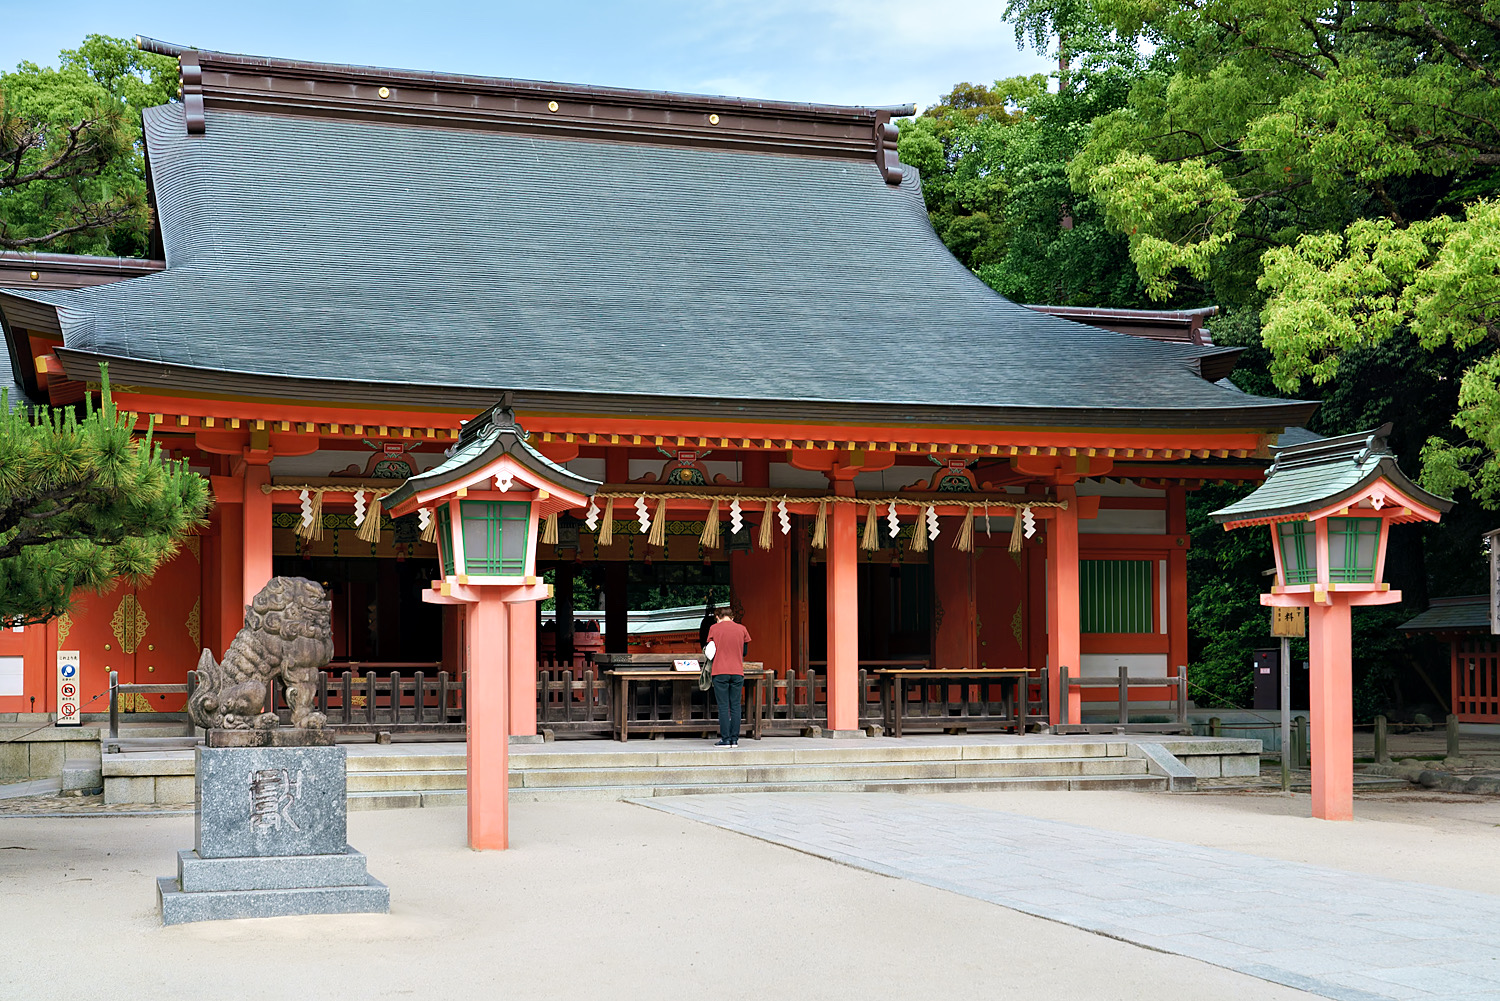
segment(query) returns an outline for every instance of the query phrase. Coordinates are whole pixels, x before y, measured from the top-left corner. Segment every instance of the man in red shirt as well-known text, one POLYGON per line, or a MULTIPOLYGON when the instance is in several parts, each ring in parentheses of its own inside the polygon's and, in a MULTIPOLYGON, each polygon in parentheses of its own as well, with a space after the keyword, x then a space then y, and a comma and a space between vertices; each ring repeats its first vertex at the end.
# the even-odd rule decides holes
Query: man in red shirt
POLYGON ((744 676, 744 650, 751 638, 746 628, 733 620, 731 609, 726 606, 717 610, 717 620, 708 633, 708 641, 715 648, 712 663, 713 687, 719 715, 720 738, 715 747, 737 747, 741 723, 741 713, 744 676))

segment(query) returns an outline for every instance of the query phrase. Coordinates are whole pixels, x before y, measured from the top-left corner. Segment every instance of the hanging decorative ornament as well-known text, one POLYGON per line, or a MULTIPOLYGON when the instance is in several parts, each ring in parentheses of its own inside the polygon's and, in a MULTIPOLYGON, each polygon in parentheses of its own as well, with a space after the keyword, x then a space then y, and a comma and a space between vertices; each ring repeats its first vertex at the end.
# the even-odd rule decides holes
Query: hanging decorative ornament
POLYGON ((311 527, 313 516, 311 496, 309 490, 304 489, 300 492, 301 512, 301 523, 304 528, 311 527))
POLYGON ((648 534, 651 527, 651 521, 649 517, 647 503, 643 495, 637 498, 635 505, 642 534, 648 534))
POLYGON ((514 483, 514 477, 512 471, 507 469, 496 475, 495 479, 495 483, 498 490, 503 493, 507 492, 514 483))
POLYGON ((424 533, 432 522, 432 513, 430 509, 426 508, 418 508, 418 528, 424 533))
POLYGON ((895 505, 894 500, 891 500, 888 505, 887 512, 887 520, 889 528, 889 537, 893 539, 899 535, 900 531, 900 524, 895 505))
POLYGON ((598 525, 600 512, 595 499, 591 498, 589 508, 585 519, 585 523, 588 529, 592 532, 596 530, 598 525))
POLYGON ((357 528, 362 525, 366 515, 367 507, 365 493, 363 490, 354 492, 354 523, 357 528))
POLYGON ((742 511, 739 500, 737 497, 732 500, 729 510, 730 514, 730 525, 732 533, 737 535, 741 532, 743 524, 742 519, 742 511))
POLYGON ((782 535, 788 535, 792 527, 785 497, 777 505, 777 509, 782 535))
POLYGON ((991 529, 988 510, 988 505, 986 501, 984 504, 984 514, 986 534, 987 538, 991 537, 991 529))
POLYGON ((927 532, 929 540, 935 540, 940 533, 939 520, 933 505, 928 505, 926 511, 927 532))
POLYGON ((1023 508, 1021 515, 1023 525, 1023 529, 1025 538, 1030 539, 1035 535, 1036 529, 1036 523, 1031 507, 1028 505, 1023 508))

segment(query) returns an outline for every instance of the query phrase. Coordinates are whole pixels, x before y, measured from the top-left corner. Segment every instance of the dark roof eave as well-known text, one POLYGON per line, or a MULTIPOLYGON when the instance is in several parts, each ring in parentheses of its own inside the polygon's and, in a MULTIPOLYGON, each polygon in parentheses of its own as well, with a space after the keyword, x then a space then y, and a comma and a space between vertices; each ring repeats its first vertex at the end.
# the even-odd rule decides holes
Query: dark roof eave
POLYGON ((410 478, 385 498, 385 507, 393 509, 421 492, 468 476, 504 455, 509 455, 523 466, 544 479, 589 498, 602 483, 576 473, 548 460, 535 451, 519 435, 507 430, 494 435, 493 440, 472 458, 456 466, 448 467, 444 464, 410 478))
POLYGON ((358 402, 375 408, 416 408, 469 414, 485 408, 501 391, 514 390, 517 410, 577 414, 622 415, 644 413, 654 416, 741 421, 781 421, 817 423, 867 423, 886 426, 919 425, 957 425, 1094 429, 1213 430, 1271 429, 1306 424, 1319 404, 1311 401, 1289 401, 1272 405, 1217 408, 1137 408, 957 407, 923 402, 731 399, 641 394, 567 392, 510 387, 440 386, 315 379, 170 365, 59 347, 57 354, 69 378, 94 382, 100 361, 110 364, 112 378, 124 385, 195 391, 204 396, 251 396, 292 401, 358 402))
POLYGON ((227 66, 256 71, 286 71, 333 80, 369 80, 387 84, 409 84, 445 90, 479 93, 534 93, 592 99, 677 106, 698 105, 715 109, 729 108, 810 117, 853 119, 914 115, 915 105, 883 106, 845 106, 572 84, 558 82, 319 62, 231 53, 174 44, 138 35, 135 40, 141 50, 174 57, 195 52, 202 67, 227 66))
POLYGON ((1352 485, 1325 496, 1309 501, 1279 507, 1249 510, 1212 512, 1209 517, 1219 524, 1254 521, 1265 519, 1280 519, 1334 507, 1344 500, 1352 498, 1383 478, 1408 495, 1442 513, 1450 512, 1454 502, 1431 493, 1414 483, 1404 474, 1391 456, 1385 456, 1370 472, 1352 485))

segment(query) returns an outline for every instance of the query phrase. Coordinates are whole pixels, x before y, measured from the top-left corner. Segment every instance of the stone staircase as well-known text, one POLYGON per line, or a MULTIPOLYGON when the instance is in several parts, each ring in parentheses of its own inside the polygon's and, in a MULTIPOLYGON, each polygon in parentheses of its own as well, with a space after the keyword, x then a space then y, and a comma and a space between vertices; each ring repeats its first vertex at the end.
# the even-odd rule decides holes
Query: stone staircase
MULTIPOLYGON (((1073 741, 978 744, 853 741, 844 744, 793 739, 795 746, 759 747, 747 741, 734 751, 663 741, 644 741, 628 746, 575 743, 513 746, 511 758, 511 801, 608 800, 722 792, 908 792, 1113 789, 1165 791, 1169 779, 1125 742, 1073 741)), ((361 747, 347 758, 350 810, 463 805, 466 775, 463 745, 400 746, 400 753, 380 753, 390 748, 361 747)))

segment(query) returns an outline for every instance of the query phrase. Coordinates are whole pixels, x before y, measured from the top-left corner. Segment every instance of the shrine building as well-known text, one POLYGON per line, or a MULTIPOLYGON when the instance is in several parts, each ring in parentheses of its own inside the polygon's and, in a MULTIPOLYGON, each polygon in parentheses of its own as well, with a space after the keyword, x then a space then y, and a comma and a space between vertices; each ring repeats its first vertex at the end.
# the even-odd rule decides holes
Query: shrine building
MULTIPOLYGON (((0 712, 54 712, 56 651, 81 652, 85 712, 100 712, 109 672, 133 684, 182 684, 205 646, 220 658, 241 624, 245 601, 276 573, 321 580, 334 599, 335 671, 463 675, 463 607, 422 601, 446 576, 427 512, 391 520, 379 499, 453 450, 464 424, 504 400, 541 456, 600 485, 587 512, 562 517, 536 546, 535 567, 556 585, 557 609, 537 610, 537 662, 582 673, 597 654, 629 652, 631 612, 669 610, 676 647, 692 639, 690 607, 729 601, 753 636, 750 657, 776 677, 819 677, 829 730, 855 731, 865 720, 851 696, 862 670, 895 664, 938 669, 1029 668, 1044 717, 1059 719, 1062 676, 1176 676, 1188 665, 1187 494, 1206 482, 1261 479, 1278 435, 1307 423, 1315 404, 1246 395, 1226 380, 1241 349, 1213 346, 1202 324, 1208 314, 1021 306, 998 295, 953 257, 930 226, 917 171, 897 161, 895 120, 914 108, 824 106, 324 64, 201 51, 140 40, 181 62, 182 100, 144 113, 154 259, 119 261, 56 255, 0 255, 0 316, 17 393, 31 403, 71 404, 98 390, 105 364, 116 403, 213 484, 211 524, 149 582, 81 596, 74 611, 49 624, 0 635, 0 712)), ((183 698, 151 694, 127 709, 176 709, 183 698)), ((535 733, 535 721, 515 712, 512 733, 535 733)), ((1131 699, 1161 701, 1168 690, 1132 689, 1131 699)), ((1116 697, 1084 686, 1083 700, 1116 697)))

